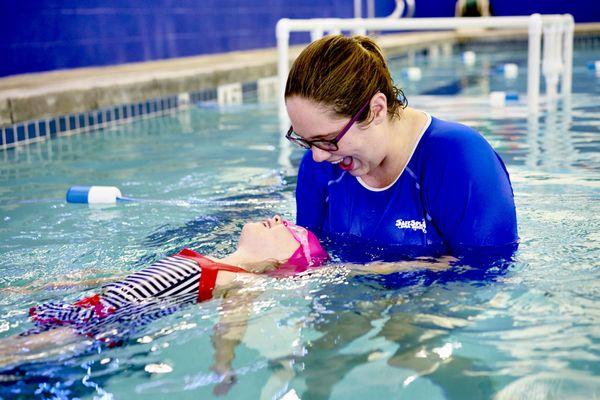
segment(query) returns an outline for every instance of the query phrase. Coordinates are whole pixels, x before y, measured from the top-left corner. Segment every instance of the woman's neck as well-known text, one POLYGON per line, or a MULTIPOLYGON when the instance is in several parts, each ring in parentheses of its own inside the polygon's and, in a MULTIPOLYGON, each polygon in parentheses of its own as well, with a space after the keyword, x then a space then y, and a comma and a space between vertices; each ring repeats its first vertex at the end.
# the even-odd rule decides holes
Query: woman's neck
POLYGON ((426 114, 407 107, 403 111, 400 117, 392 120, 386 128, 389 140, 385 143, 388 150, 379 166, 368 174, 362 177, 363 182, 371 186, 381 188, 389 185, 397 179, 407 165, 415 147, 417 146, 419 136, 427 120, 426 114))

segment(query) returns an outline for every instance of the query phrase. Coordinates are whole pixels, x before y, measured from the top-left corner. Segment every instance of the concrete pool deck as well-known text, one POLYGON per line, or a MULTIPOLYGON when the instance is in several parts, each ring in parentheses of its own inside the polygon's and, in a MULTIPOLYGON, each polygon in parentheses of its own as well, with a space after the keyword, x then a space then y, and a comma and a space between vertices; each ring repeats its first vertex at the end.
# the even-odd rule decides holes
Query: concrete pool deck
MULTIPOLYGON (((0 78, 0 128, 35 119, 47 118, 99 109, 113 105, 133 103, 155 98, 216 88, 221 85, 239 82, 250 82, 277 75, 277 49, 265 49, 136 63, 112 66, 84 68, 18 75, 0 78)), ((378 41, 389 57, 433 48, 439 46, 476 41, 524 40, 527 36, 527 30, 464 30, 460 31, 417 32, 379 36, 378 41)), ((600 24, 577 24, 576 35, 600 34, 600 24)), ((294 59, 304 46, 291 46, 289 59, 294 59)))

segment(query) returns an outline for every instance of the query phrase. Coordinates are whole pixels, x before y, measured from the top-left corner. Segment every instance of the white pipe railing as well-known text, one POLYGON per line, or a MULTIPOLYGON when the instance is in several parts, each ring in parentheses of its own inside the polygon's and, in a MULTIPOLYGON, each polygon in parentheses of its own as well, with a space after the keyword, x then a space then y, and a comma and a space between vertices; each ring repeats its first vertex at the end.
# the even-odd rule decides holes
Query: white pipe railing
MULTIPOLYGON (((385 17, 392 18, 401 18, 404 16, 407 18, 412 18, 414 14, 415 10, 415 0, 395 0, 395 8, 390 15, 385 17), (405 9, 407 9, 405 14, 405 9)), ((354 18, 362 18, 362 0, 354 0, 354 18)), ((375 0, 368 0, 367 9, 367 18, 375 18, 375 0)))
POLYGON ((354 0, 354 17, 357 18, 362 18, 362 0, 354 0))
POLYGON ((574 29, 574 20, 573 15, 567 14, 564 16, 565 20, 565 29, 562 46, 563 48, 563 60, 564 68, 562 76, 562 94, 565 98, 569 97, 572 91, 572 77, 573 55, 574 29))
POLYGON ((464 18, 430 18, 408 19, 375 18, 365 19, 358 18, 350 19, 312 19, 302 20, 282 19, 278 21, 276 28, 278 55, 278 75, 280 96, 279 103, 279 114, 281 126, 287 125, 288 121, 284 100, 285 86, 289 69, 289 40, 290 32, 311 32, 311 39, 316 40, 326 33, 335 33, 343 31, 362 32, 369 30, 385 31, 390 30, 450 30, 466 28, 494 28, 498 29, 527 28, 529 33, 528 50, 528 81, 527 92, 529 112, 535 114, 539 113, 540 69, 542 65, 549 99, 557 93, 558 78, 562 79, 562 95, 566 97, 570 95, 572 78, 572 63, 574 22, 572 15, 546 15, 534 14, 530 16, 464 18), (544 37, 544 58, 542 64, 542 33, 544 37))
POLYGON ((407 18, 411 18, 414 16, 415 8, 415 4, 414 0, 396 0, 395 2, 396 4, 394 10, 386 18, 400 18, 404 17, 407 18))
POLYGON ((541 61, 542 30, 542 17, 538 14, 534 14, 529 17, 528 24, 528 75, 527 96, 529 108, 532 114, 537 114, 539 102, 540 72, 541 61))
POLYGON ((367 0, 367 18, 375 18, 375 0, 367 0))

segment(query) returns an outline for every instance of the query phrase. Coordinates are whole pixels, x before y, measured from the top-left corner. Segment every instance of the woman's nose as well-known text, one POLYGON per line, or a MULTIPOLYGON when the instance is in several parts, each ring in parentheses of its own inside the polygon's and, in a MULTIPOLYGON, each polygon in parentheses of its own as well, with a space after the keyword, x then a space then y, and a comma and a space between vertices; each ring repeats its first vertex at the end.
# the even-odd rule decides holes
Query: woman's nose
POLYGON ((322 162, 328 159, 331 155, 331 153, 327 151, 321 149, 315 146, 311 148, 313 159, 316 162, 322 162))

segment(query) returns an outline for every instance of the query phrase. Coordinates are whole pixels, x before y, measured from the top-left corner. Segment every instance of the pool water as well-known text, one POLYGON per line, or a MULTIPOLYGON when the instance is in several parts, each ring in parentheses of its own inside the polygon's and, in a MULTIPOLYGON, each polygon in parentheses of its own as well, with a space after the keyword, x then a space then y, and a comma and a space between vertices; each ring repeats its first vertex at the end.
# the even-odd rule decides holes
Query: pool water
MULTIPOLYGON (((395 79, 402 83, 411 105, 440 118, 457 120, 480 130, 503 157, 511 174, 517 207, 521 244, 512 261, 496 261, 484 269, 463 265, 449 271, 396 274, 394 286, 380 277, 352 275, 343 263, 334 263, 315 274, 289 279, 266 279, 257 298, 250 304, 232 299, 225 304, 217 300, 182 309, 131 335, 123 347, 94 347, 75 356, 69 353, 0 371, 0 398, 128 398, 161 399, 171 395, 181 399, 212 398, 220 389, 224 398, 246 399, 267 398, 338 399, 391 398, 447 399, 600 398, 600 175, 600 79, 585 65, 598 57, 598 49, 575 47, 573 95, 570 104, 546 105, 539 118, 531 118, 522 99, 497 110, 488 104, 487 93, 492 90, 526 92, 526 52, 522 43, 501 47, 474 46, 479 62, 473 69, 462 65, 459 53, 436 59, 420 56, 392 61, 395 79), (213 360, 212 334, 240 324, 247 319, 247 334, 237 347, 233 366, 238 380, 230 387, 218 386, 219 377, 210 371, 213 360), (506 80, 495 68, 505 62, 517 62, 521 68, 518 79, 506 80), (402 72, 412 62, 422 68, 423 79, 412 82, 402 72), (249 306, 249 317, 240 318, 235 310, 249 306)), ((73 301, 95 289, 76 282, 124 275, 184 246, 210 254, 223 255, 232 250, 244 221, 279 214, 294 219, 295 170, 281 167, 276 104, 250 101, 242 105, 222 107, 206 102, 164 117, 140 121, 98 132, 61 138, 5 151, 0 156, 0 338, 29 329, 27 309, 44 301, 73 301), (115 185, 127 196, 145 200, 100 207, 64 203, 67 187, 78 184, 115 185)), ((294 148, 290 163, 296 168, 303 153, 294 148)))

